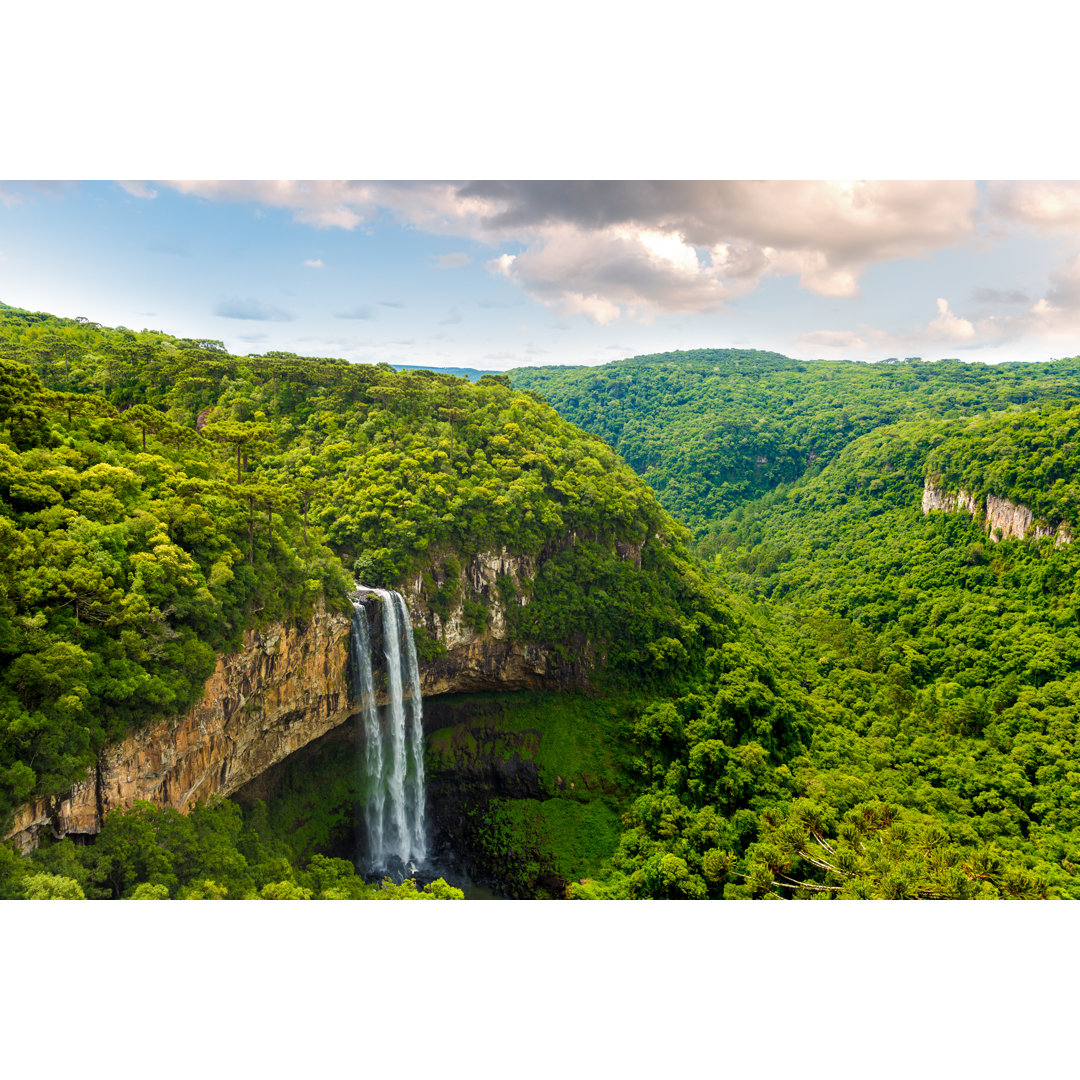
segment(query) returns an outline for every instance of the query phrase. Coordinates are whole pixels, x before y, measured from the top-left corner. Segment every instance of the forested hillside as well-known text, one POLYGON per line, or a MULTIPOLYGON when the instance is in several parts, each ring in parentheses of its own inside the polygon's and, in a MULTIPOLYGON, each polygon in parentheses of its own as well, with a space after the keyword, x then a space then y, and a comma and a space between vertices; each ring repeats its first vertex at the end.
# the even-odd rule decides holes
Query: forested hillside
MULTIPOLYGON (((718 751, 725 762, 731 748, 706 738, 717 722, 701 720, 732 694, 683 697, 644 736, 658 758, 651 794, 638 801, 616 858, 614 877, 574 889, 585 895, 656 895, 658 873, 666 894, 691 893, 712 877, 727 896, 1009 897, 1080 896, 1080 804, 1075 791, 1080 769, 1080 596, 1077 587, 1078 546, 1014 538, 998 543, 970 513, 921 512, 924 479, 1032 504, 1047 522, 1075 521, 1078 476, 1072 456, 1077 409, 1041 407, 972 419, 889 425, 856 440, 824 471, 738 508, 710 530, 701 547, 732 596, 742 597, 785 668, 807 693, 806 706, 779 764, 760 753, 755 771, 743 769, 746 808, 732 813, 723 788, 741 774, 731 766, 709 773, 718 751)), ((766 712, 768 681, 761 678, 757 694, 759 716, 766 712)))
MULTIPOLYGON (((420 574, 438 596, 461 555, 505 547, 530 558, 537 571, 511 609, 511 634, 568 649, 573 639, 620 685, 676 684, 731 632, 729 617, 688 554, 688 534, 658 506, 652 494, 603 442, 574 428, 537 397, 511 390, 504 377, 486 376, 477 383, 425 371, 411 372, 275 353, 254 357, 232 357, 217 343, 118 329, 7 308, 0 318, 0 818, 29 796, 60 792, 90 766, 103 746, 150 719, 181 712, 197 698, 217 654, 237 647, 244 628, 308 612, 317 600, 346 611, 352 580, 391 587, 420 574)), ((478 606, 468 617, 482 629, 490 614, 478 606)))
POLYGON ((703 349, 635 357, 596 367, 519 368, 509 373, 512 385, 538 391, 570 421, 606 439, 655 490, 662 504, 681 521, 693 527, 704 525, 744 502, 835 460, 843 447, 874 428, 919 416, 956 418, 1038 401, 1063 403, 1080 394, 1080 361, 1074 359, 1045 364, 966 364, 954 359, 931 363, 910 359, 876 363, 797 361, 757 350, 703 349))
MULTIPOLYGON (((4 811, 31 793, 59 791, 111 740, 152 717, 181 711, 197 694, 214 657, 260 621, 344 602, 353 577, 388 587, 419 578, 435 604, 447 605, 461 554, 513 548, 536 566, 522 598, 503 580, 509 632, 523 640, 587 648, 600 668, 589 697, 472 703, 505 726, 456 725, 432 740, 427 754, 451 795, 466 758, 474 781, 490 764, 480 746, 511 746, 526 787, 470 810, 469 837, 514 895, 549 895, 553 879, 572 897, 1080 897, 1080 720, 1080 544, 993 536, 978 515, 922 511, 923 484, 1022 503, 1042 522, 1080 527, 1080 360, 1024 365, 796 363, 776 354, 719 350, 635 358, 598 369, 535 369, 468 380, 277 353, 232 357, 219 344, 0 310, 0 786, 4 811)), ((354 796, 345 771, 294 775, 288 799, 241 814, 231 803, 184 817, 145 806, 111 817, 94 847, 45 846, 29 860, 5 854, 4 895, 131 896, 151 888, 172 896, 359 896, 368 888, 330 850, 333 833, 354 796)), ((481 629, 491 614, 476 604, 467 615, 481 629)))

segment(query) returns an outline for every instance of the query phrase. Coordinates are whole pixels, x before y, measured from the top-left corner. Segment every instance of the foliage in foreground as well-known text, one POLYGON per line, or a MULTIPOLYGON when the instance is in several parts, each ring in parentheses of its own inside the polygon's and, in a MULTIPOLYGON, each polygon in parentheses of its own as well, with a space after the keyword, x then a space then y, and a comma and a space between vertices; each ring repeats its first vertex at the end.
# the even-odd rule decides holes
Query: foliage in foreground
POLYGON ((412 899, 463 899, 463 893, 440 878, 421 887, 415 881, 366 883, 348 860, 313 854, 301 867, 288 842, 265 831, 265 813, 259 809, 246 821, 236 803, 220 800, 197 805, 188 816, 144 802, 111 813, 93 845, 77 846, 69 838, 43 847, 26 857, 0 846, 0 899, 185 899, 208 900, 245 899, 293 900, 412 899))

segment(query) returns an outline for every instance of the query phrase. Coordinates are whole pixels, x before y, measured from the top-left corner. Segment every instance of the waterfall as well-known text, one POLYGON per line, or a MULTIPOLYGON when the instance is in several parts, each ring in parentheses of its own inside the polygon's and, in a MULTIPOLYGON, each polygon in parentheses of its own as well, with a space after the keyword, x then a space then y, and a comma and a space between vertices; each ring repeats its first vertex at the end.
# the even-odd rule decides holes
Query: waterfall
POLYGON ((388 703, 381 719, 374 702, 370 637, 366 609, 362 603, 355 601, 351 647, 357 699, 363 717, 365 746, 361 764, 366 793, 365 818, 369 840, 369 861, 371 870, 386 869, 393 858, 407 867, 410 862, 423 863, 426 859, 422 708, 419 673, 410 617, 404 598, 396 592, 374 588, 381 601, 384 654, 386 659, 388 703))
POLYGON ((372 673, 370 637, 366 608, 358 601, 353 601, 354 611, 350 644, 351 662, 354 675, 354 696, 361 709, 364 738, 362 773, 365 779, 372 778, 366 785, 365 818, 372 848, 371 857, 381 859, 382 851, 375 852, 376 844, 381 847, 384 828, 385 791, 380 781, 382 774, 382 741, 372 673))

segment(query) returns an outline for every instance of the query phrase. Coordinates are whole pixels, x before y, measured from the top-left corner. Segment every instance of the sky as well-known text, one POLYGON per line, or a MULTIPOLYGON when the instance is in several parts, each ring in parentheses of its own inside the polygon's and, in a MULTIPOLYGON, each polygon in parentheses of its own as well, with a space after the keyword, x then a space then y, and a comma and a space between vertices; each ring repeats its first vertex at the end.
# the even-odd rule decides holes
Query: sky
POLYGON ((99 181, 0 181, 0 302, 115 325, 218 340, 238 355, 280 350, 366 362, 505 369, 538 364, 595 364, 642 353, 706 347, 761 347, 799 358, 875 360, 911 356, 987 361, 1043 360, 1080 353, 1080 181, 588 181, 99 181))

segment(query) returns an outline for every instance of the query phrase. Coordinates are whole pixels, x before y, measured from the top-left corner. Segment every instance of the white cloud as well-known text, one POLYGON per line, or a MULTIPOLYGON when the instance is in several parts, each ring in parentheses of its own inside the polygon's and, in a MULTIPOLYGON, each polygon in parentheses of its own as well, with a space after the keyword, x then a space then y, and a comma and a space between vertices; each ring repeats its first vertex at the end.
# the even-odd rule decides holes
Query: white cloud
POLYGON ((432 265, 437 269, 455 269, 463 266, 471 262, 470 256, 463 252, 455 252, 436 256, 432 256, 432 265))
MULTIPOLYGON (((870 326, 860 326, 854 330, 821 330, 801 335, 797 340, 802 348, 819 348, 862 358, 879 358, 887 352, 924 353, 944 344, 957 349, 994 348, 1005 345, 1021 346, 1029 353, 1057 342, 1068 342, 1073 352, 1080 335, 1080 257, 1079 253, 1050 275, 1050 285, 1045 294, 1023 312, 1005 315, 994 314, 970 319, 954 312, 946 298, 937 298, 937 316, 924 325, 900 332, 887 332, 870 326)), ((1005 303, 1016 303, 1014 294, 1005 293, 1005 303)))
POLYGON ((939 298, 937 304, 939 314, 937 318, 930 322, 929 329, 935 340, 951 342, 969 342, 976 337, 976 328, 969 320, 959 317, 951 312, 947 299, 939 298))
POLYGON ((512 273, 513 266, 516 256, 511 254, 502 254, 496 258, 488 261, 485 265, 490 272, 510 277, 512 273))
POLYGON ((789 181, 480 183, 462 189, 500 208, 480 222, 494 235, 504 234, 527 243, 529 259, 519 255, 514 277, 536 295, 544 292, 545 275, 528 272, 542 269, 541 253, 580 279, 601 271, 592 288, 612 302, 621 303, 632 292, 645 310, 714 311, 724 299, 753 290, 765 275, 798 275, 802 287, 828 297, 857 296, 859 275, 871 263, 920 255, 965 240, 975 232, 978 191, 972 182, 888 182, 842 183, 789 181), (624 258, 596 259, 594 247, 625 241, 624 258), (646 283, 642 275, 643 255, 652 266, 646 283))
POLYGON ((506 253, 486 265, 515 282, 536 299, 567 314, 581 314, 603 325, 630 311, 645 319, 657 311, 716 311, 727 298, 749 291, 747 282, 725 283, 719 270, 680 237, 653 230, 635 230, 621 226, 587 234, 570 225, 548 230, 545 237, 516 255, 506 253))
POLYGON ((1015 182, 993 182, 988 185, 988 207, 991 214, 1011 222, 1045 231, 1080 230, 1080 181, 1019 181, 1015 182))
POLYGON ((117 181, 117 183, 125 192, 134 197, 149 200, 157 197, 158 192, 150 187, 143 181, 117 181))
MULTIPOLYGON (((521 252, 505 252, 486 265, 516 282, 533 297, 560 310, 580 312, 597 321, 609 321, 625 313, 646 319, 657 312, 713 312, 728 299, 752 291, 766 275, 798 275, 801 287, 830 298, 857 296, 859 275, 872 263, 921 255, 969 238, 976 227, 978 194, 974 182, 875 181, 852 183, 813 181, 589 181, 368 183, 357 181, 175 181, 174 189, 203 198, 250 202, 291 212, 296 220, 322 228, 354 229, 384 211, 400 222, 432 233, 465 237, 493 246, 518 245, 521 252)), ((435 261, 442 269, 464 264, 462 252, 435 261)))
POLYGON ((311 268, 323 268, 325 263, 320 259, 308 259, 303 261, 303 266, 311 268))
POLYGON ((557 301, 562 312, 567 315, 582 314, 599 325, 606 325, 614 321, 621 314, 618 306, 603 297, 595 295, 586 296, 580 293, 569 291, 562 291, 559 296, 557 301))

